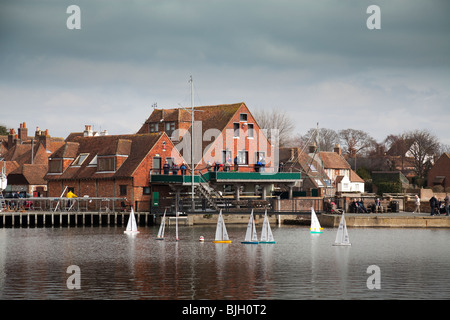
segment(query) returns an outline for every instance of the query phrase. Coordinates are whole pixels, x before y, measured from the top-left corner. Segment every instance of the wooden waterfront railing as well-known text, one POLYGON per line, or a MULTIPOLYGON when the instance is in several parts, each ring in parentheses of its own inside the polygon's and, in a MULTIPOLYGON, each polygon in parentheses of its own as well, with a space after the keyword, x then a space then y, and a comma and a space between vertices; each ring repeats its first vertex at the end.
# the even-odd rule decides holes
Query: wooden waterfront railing
POLYGON ((23 211, 67 211, 85 212, 89 211, 96 212, 118 212, 129 211, 130 207, 126 198, 116 197, 86 197, 70 198, 60 197, 62 198, 54 197, 33 197, 31 198, 5 198, 6 208, 1 212, 16 211, 20 212, 23 211))

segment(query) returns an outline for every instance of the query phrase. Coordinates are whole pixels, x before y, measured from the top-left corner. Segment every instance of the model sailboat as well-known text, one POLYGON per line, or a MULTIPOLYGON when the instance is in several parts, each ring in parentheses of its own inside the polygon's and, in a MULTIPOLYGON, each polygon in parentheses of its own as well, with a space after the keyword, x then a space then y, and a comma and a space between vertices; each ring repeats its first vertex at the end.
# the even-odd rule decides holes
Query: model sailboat
POLYGON ((310 232, 313 233, 322 233, 323 228, 320 225, 319 221, 315 212, 313 208, 311 206, 311 223, 310 232))
POLYGON ((253 211, 252 209, 247 227, 246 235, 245 236, 245 240, 240 243, 247 244, 258 244, 257 231, 256 233, 255 223, 253 215, 253 211))
POLYGON ((137 225, 134 213, 133 207, 131 207, 131 209, 127 225, 126 230, 123 232, 132 234, 135 233, 139 233, 138 228, 137 230, 137 225))
POLYGON ((215 240, 212 242, 217 243, 231 243, 231 239, 230 241, 228 235, 226 228, 223 218, 222 214, 222 210, 220 210, 216 228, 215 240))
POLYGON ((165 210, 162 218, 159 230, 157 236, 156 240, 164 240, 165 224, 166 210, 165 210))
POLYGON ((267 214, 267 209, 265 212, 264 219, 261 236, 261 241, 258 243, 274 244, 277 242, 274 240, 267 214))
POLYGON ((350 246, 351 244, 349 240, 349 238, 345 219, 344 214, 343 212, 341 218, 336 237, 335 242, 333 245, 336 246, 350 246))

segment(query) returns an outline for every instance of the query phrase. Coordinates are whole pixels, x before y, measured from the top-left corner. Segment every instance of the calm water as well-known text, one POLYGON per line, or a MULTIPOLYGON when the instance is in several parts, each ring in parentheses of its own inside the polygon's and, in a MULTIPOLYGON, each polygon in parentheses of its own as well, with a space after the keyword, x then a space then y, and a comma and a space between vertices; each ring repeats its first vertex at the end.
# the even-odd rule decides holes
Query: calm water
POLYGON ((139 234, 133 237, 123 234, 123 228, 115 227, 0 229, 0 299, 450 299, 450 230, 414 229, 349 229, 352 247, 333 247, 336 229, 326 229, 322 234, 311 235, 308 228, 297 226, 272 227, 277 245, 244 245, 239 242, 243 240, 246 226, 229 226, 228 230, 232 244, 215 244, 210 241, 214 238, 215 226, 180 227, 180 242, 175 242, 175 230, 173 226, 166 228, 166 241, 155 241, 157 227, 141 227, 139 234), (371 264, 380 267, 380 289, 369 290, 367 286, 367 269, 371 264), (66 272, 69 265, 77 265, 80 269, 80 289, 68 290, 66 283, 71 274, 66 272), (198 241, 201 234, 206 238, 204 243, 198 241))

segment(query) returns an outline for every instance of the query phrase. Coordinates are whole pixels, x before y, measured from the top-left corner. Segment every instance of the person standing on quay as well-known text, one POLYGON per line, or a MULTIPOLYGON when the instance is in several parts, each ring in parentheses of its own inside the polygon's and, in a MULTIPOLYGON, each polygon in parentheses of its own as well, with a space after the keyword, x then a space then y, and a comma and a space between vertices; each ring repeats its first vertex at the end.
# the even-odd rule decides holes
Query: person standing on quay
POLYGON ((415 210, 412 212, 415 213, 417 212, 420 213, 420 197, 417 195, 415 195, 415 210))
POLYGON ((450 211, 449 204, 450 206, 450 199, 448 193, 446 193, 446 197, 444 199, 444 203, 446 214, 446 216, 448 216, 450 211))
POLYGON ((435 215, 436 214, 435 210, 436 212, 436 207, 438 206, 438 202, 434 195, 433 195, 429 201, 430 202, 431 212, 431 216, 435 215))

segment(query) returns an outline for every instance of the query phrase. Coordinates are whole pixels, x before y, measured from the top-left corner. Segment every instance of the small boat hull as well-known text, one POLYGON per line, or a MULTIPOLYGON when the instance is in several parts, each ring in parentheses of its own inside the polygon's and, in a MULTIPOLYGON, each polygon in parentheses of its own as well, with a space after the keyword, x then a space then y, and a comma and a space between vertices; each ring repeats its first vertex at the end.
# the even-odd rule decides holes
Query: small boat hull
POLYGON ((135 234, 139 233, 139 231, 124 231, 125 234, 135 234))
POLYGON ((259 241, 259 244, 276 244, 276 241, 259 241))
POLYGON ((244 241, 240 243, 244 244, 258 244, 261 242, 257 241, 244 241))
POLYGON ((214 240, 213 243, 231 243, 231 240, 214 240))
POLYGON ((351 244, 350 243, 346 244, 340 243, 333 243, 333 246, 351 246, 351 244))
POLYGON ((164 237, 156 237, 158 238, 154 238, 157 240, 164 240, 164 237))

